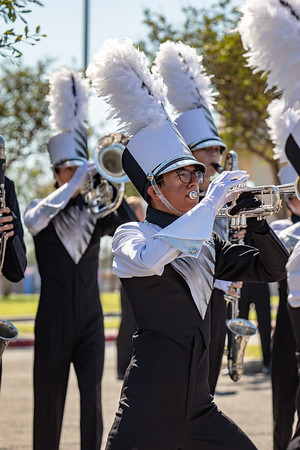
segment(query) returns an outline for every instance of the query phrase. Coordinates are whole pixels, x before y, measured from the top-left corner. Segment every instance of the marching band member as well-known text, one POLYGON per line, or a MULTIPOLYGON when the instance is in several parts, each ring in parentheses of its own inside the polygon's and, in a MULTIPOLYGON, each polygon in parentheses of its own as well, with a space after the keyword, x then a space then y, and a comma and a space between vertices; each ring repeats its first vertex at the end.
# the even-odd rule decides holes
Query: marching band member
MULTIPOLYGON (((12 282, 17 282, 23 279, 27 263, 26 254, 26 249, 24 241, 24 234, 20 214, 19 206, 15 190, 14 182, 5 176, 5 143, 4 138, 0 135, 1 170, 0 179, 4 181, 4 190, 1 189, 1 198, 4 194, 4 203, 0 209, 0 227, 1 239, 7 239, 6 243, 6 247, 3 247, 5 241, 1 242, 1 247, 3 254, 3 266, 1 272, 6 279, 12 282)), ((0 362, 0 387, 1 389, 2 367, 2 359, 0 362)))
MULTIPOLYGON (((295 411, 295 401, 298 384, 297 364, 295 356, 296 344, 287 307, 288 292, 287 277, 279 282, 279 303, 276 318, 276 325, 273 336, 271 374, 272 388, 273 418, 273 432, 274 450, 285 450, 292 436, 295 411)), ((281 167, 277 175, 281 184, 294 183, 297 174, 293 167, 289 164, 284 151, 285 143, 293 126, 300 117, 300 112, 289 110, 283 113, 284 105, 283 98, 272 101, 268 108, 269 117, 266 122, 269 128, 269 133, 274 145, 274 159, 278 160, 281 167)), ((295 233, 298 227, 299 233, 300 209, 300 202, 295 195, 285 195, 287 206, 291 213, 289 218, 273 221, 270 226, 281 238, 285 243, 290 254, 297 242, 295 233)))
MULTIPOLYGON (((300 117, 299 100, 300 96, 299 87, 299 48, 298 41, 300 30, 300 7, 299 2, 292 0, 287 1, 283 0, 276 1, 270 0, 263 2, 256 0, 246 0, 241 7, 242 16, 238 27, 240 32, 249 66, 256 72, 262 71, 266 75, 267 89, 273 89, 281 94, 277 128, 272 126, 273 134, 272 139, 277 142, 278 157, 287 158, 299 175, 300 171, 300 117)), ((295 396, 296 391, 299 380, 297 376, 297 361, 294 354, 297 345, 298 331, 292 336, 291 325, 297 323, 295 330, 300 328, 298 308, 289 307, 289 316, 286 315, 286 306, 281 307, 281 303, 286 302, 286 297, 293 297, 298 288, 293 283, 289 286, 285 285, 280 293, 280 302, 276 324, 277 332, 286 336, 286 344, 282 350, 280 363, 276 364, 276 360, 279 356, 273 346, 272 377, 273 384, 281 375, 280 391, 284 393, 279 400, 280 394, 275 391, 278 387, 278 383, 274 388, 273 403, 274 425, 274 449, 292 449, 299 448, 299 395, 295 396), (295 406, 297 400, 298 424, 296 432, 290 443, 295 406), (275 367, 277 370, 275 379, 275 367), (286 325, 282 326, 283 320, 286 325)), ((289 198, 288 205, 292 212, 292 222, 297 222, 299 218, 298 200, 289 198)), ((289 241, 290 232, 294 239, 294 247, 298 235, 294 233, 298 227, 298 223, 294 223, 289 227, 284 227, 283 232, 289 241)), ((287 264, 287 275, 290 280, 296 278, 289 275, 289 269, 297 274, 296 265, 298 259, 293 257, 293 250, 290 257, 291 263, 287 264)), ((294 180, 297 175, 294 171, 294 180)), ((287 170, 288 166, 282 169, 287 170)))
POLYGON ((52 137, 48 144, 48 149, 57 189, 45 198, 33 200, 28 206, 24 215, 24 221, 34 240, 36 256, 41 279, 41 291, 35 327, 34 372, 34 427, 33 446, 35 450, 58 449, 59 445, 70 366, 72 362, 77 376, 80 395, 80 417, 81 449, 100 450, 103 429, 101 401, 101 384, 104 360, 104 348, 105 340, 102 308, 99 298, 98 273, 98 259, 100 238, 105 235, 112 235, 118 225, 134 217, 124 201, 118 210, 102 218, 101 213, 93 214, 87 205, 81 192, 86 186, 86 182, 95 171, 95 164, 88 160, 87 138, 83 120, 85 116, 88 93, 88 82, 77 73, 65 68, 51 75, 49 101, 51 114, 50 118, 59 133, 52 137))
POLYGON ((160 78, 148 72, 146 57, 127 40, 122 43, 110 40, 106 42, 86 71, 98 95, 105 97, 111 108, 111 116, 117 117, 129 135, 133 135, 123 154, 123 168, 148 204, 146 221, 142 223, 132 222, 118 228, 113 239, 114 271, 119 276, 131 303, 139 331, 134 336, 134 353, 125 377, 118 410, 108 438, 106 449, 128 450, 133 448, 162 450, 178 448, 191 450, 212 448, 253 449, 254 445, 242 431, 217 408, 209 392, 207 347, 210 339, 210 317, 208 305, 215 278, 264 281, 278 280, 285 275, 286 251, 269 227, 266 221, 249 220, 249 227, 253 230, 257 248, 229 244, 212 232, 215 216, 221 207, 235 196, 229 190, 249 177, 242 171, 226 172, 210 184, 205 198, 201 202, 189 193, 198 191, 206 168, 195 159, 178 131, 166 113, 166 90, 160 78))
MULTIPOLYGON (((212 178, 224 169, 220 164, 221 156, 226 148, 218 133, 212 114, 216 93, 212 89, 210 78, 206 73, 202 63, 202 56, 198 56, 196 50, 180 42, 167 41, 161 45, 154 61, 154 68, 162 77, 168 89, 168 99, 179 115, 175 121, 177 127, 196 159, 205 165, 207 170, 204 176, 204 180, 200 187, 201 191, 206 191, 212 178)), ((214 395, 216 386, 222 363, 226 333, 227 308, 224 296, 232 282, 221 280, 215 280, 210 303, 212 332, 209 347, 209 375, 210 393, 214 395)), ((229 224, 227 218, 217 218, 214 223, 214 231, 220 235, 224 240, 228 240, 229 234, 229 224)))
MULTIPOLYGON (((297 414, 297 423, 295 431, 289 444, 286 450, 294 450, 299 449, 300 445, 300 355, 300 336, 299 332, 300 328, 300 297, 299 293, 300 289, 299 279, 300 263, 299 250, 300 228, 300 221, 298 224, 294 226, 292 232, 294 240, 298 240, 293 250, 286 266, 287 272, 288 304, 288 310, 291 323, 296 344, 296 349, 295 353, 296 359, 298 378, 298 382, 295 406, 297 414)), ((299 119, 291 132, 286 142, 285 149, 286 155, 296 171, 298 175, 298 193, 300 185, 299 179, 300 175, 300 121, 299 119)), ((294 199, 293 206, 290 205, 292 212, 297 214, 300 218, 300 200, 299 199, 294 199)), ((296 105, 298 117, 300 114, 299 105, 297 103, 296 105)))
MULTIPOLYGON (((289 260, 286 266, 287 272, 287 277, 279 282, 279 304, 276 319, 276 326, 273 337, 272 368, 271 372, 273 400, 274 442, 274 449, 278 450, 299 448, 299 420, 300 415, 299 396, 299 328, 300 324, 299 317, 299 302, 297 297, 299 288, 299 273, 300 267, 297 248, 300 237, 300 201, 294 194, 286 197, 287 206, 291 212, 291 218, 272 222, 272 227, 278 234, 285 244, 290 254, 289 260), (298 417, 298 423, 294 437, 298 439, 291 441, 293 435, 295 411, 298 417)), ((291 165, 287 164, 279 172, 280 180, 284 183, 295 181, 296 173, 291 165)))
POLYGON ((287 269, 288 297, 288 309, 296 343, 296 350, 295 354, 296 358, 298 375, 298 384, 296 398, 297 423, 295 432, 287 448, 289 450, 294 450, 299 449, 300 443, 300 370, 300 293, 300 244, 299 240, 300 234, 298 231, 298 241, 290 257, 286 267, 287 269))

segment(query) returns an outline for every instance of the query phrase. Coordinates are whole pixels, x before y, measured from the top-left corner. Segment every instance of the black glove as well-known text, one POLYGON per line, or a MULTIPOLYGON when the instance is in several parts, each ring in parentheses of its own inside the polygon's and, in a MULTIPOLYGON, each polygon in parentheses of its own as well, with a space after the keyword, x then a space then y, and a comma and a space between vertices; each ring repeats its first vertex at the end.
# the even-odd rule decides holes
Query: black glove
MULTIPOLYGON (((241 194, 236 201, 236 205, 229 210, 229 214, 233 216, 237 214, 239 211, 253 209, 257 208, 261 206, 261 202, 254 195, 250 190, 241 194)), ((269 229, 269 225, 265 219, 261 220, 257 220, 256 216, 251 218, 247 218, 247 225, 248 229, 254 232, 261 234, 266 234, 269 229)))
POLYGON ((237 214, 239 211, 244 210, 253 209, 258 207, 261 206, 261 202, 254 195, 251 191, 246 191, 241 194, 236 201, 236 205, 230 209, 228 210, 229 214, 233 216, 237 214))

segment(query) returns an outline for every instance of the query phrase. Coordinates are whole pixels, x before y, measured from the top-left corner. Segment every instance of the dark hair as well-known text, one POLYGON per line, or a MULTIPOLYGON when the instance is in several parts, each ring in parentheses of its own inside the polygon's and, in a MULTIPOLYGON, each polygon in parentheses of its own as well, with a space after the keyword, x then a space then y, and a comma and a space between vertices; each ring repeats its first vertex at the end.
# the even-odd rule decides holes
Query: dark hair
POLYGON ((162 173, 161 175, 160 175, 156 178, 155 179, 157 185, 160 186, 164 185, 164 178, 162 173))

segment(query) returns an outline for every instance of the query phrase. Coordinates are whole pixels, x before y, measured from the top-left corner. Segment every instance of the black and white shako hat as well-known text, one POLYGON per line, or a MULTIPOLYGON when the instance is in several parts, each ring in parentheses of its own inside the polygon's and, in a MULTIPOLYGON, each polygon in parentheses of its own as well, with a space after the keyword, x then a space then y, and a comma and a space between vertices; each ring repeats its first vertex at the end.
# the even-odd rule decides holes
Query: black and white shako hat
POLYGON ((89 88, 88 81, 81 76, 79 72, 74 71, 64 68, 53 73, 49 78, 50 90, 46 99, 49 103, 50 119, 50 123, 53 130, 57 132, 48 142, 48 149, 53 169, 64 166, 78 166, 84 163, 89 158, 87 141, 87 133, 84 124, 87 114, 87 104, 89 93, 89 88))
POLYGON ((167 90, 161 77, 150 73, 148 68, 146 56, 134 46, 131 40, 126 39, 121 43, 116 40, 108 40, 94 57, 94 61, 89 66, 87 70, 87 77, 91 79, 92 85, 98 96, 103 96, 110 107, 108 118, 118 119, 120 131, 132 137, 123 153, 122 162, 125 171, 137 189, 146 201, 148 200, 147 189, 159 175, 187 165, 194 165, 205 174, 206 167, 195 159, 175 125, 166 112, 167 90))
POLYGON ((189 147, 193 151, 207 147, 216 146, 220 147, 221 152, 225 151, 226 146, 220 137, 212 115, 213 107, 217 93, 212 88, 210 78, 206 73, 205 69, 202 63, 202 56, 198 55, 195 49, 180 42, 167 41, 161 44, 154 63, 154 68, 162 77, 168 89, 167 98, 174 108, 176 113, 180 114, 175 121, 177 127, 189 147))
MULTIPOLYGON (((274 145, 273 150, 273 158, 278 161, 279 168, 278 173, 280 184, 287 184, 294 183, 297 177, 297 173, 295 169, 290 163, 285 150, 287 143, 291 138, 291 134, 297 124, 300 123, 300 110, 291 108, 285 110, 285 105, 283 97, 272 101, 268 106, 267 111, 269 115, 266 120, 269 130, 269 135, 274 145)), ((300 151, 299 153, 299 160, 300 158, 300 151)))
MULTIPOLYGON (((300 87, 299 68, 300 50, 299 46, 300 30, 300 5, 299 0, 257 0, 245 0, 240 8, 241 16, 238 26, 248 64, 252 68, 254 73, 261 72, 266 75, 267 89, 273 89, 281 94, 281 98, 283 103, 282 112, 289 111, 300 111, 300 87)), ((300 125, 298 122, 286 137, 286 141, 282 148, 293 167, 300 175, 300 125)))

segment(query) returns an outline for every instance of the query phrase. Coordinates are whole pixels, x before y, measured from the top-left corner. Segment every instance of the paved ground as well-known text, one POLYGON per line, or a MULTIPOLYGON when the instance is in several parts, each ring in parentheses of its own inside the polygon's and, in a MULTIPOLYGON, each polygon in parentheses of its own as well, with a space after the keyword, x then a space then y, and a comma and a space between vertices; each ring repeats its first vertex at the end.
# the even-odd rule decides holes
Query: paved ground
MULTIPOLYGON (((8 346, 3 355, 3 369, 2 388, 0 402, 0 450, 30 450, 32 446, 32 379, 33 347, 14 347, 8 346)), ((260 362, 247 362, 245 366, 245 373, 241 380, 237 383, 232 382, 228 376, 220 375, 215 401, 222 410, 239 424, 255 443, 259 450, 272 450, 271 419, 271 399, 270 378, 257 372, 260 367, 260 362)), ((104 443, 112 422, 117 405, 121 386, 121 382, 116 379, 116 350, 114 342, 107 342, 106 347, 106 355, 103 386, 104 430, 104 443)), ((60 450, 79 450, 79 399, 75 376, 72 370, 69 385, 60 450)))

